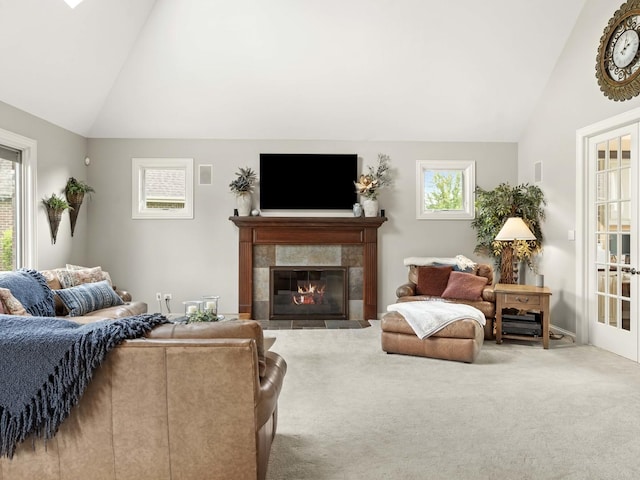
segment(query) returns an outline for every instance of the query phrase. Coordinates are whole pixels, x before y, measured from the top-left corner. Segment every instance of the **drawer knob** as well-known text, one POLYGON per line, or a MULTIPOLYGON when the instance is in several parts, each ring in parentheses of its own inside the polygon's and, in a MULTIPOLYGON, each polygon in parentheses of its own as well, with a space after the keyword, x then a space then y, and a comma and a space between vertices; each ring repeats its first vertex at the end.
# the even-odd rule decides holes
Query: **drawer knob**
POLYGON ((523 303, 527 303, 529 301, 529 297, 524 297, 516 296, 516 301, 523 303))

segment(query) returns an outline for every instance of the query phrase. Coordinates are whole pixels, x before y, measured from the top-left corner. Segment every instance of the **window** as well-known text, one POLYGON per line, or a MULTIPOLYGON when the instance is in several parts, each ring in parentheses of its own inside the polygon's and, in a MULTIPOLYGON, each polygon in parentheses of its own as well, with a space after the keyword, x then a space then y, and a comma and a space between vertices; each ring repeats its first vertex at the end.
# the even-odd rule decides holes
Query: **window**
POLYGON ((36 215, 37 210, 35 176, 37 161, 37 141, 0 129, 0 270, 12 270, 23 267, 30 268, 36 268, 36 246, 37 242, 36 215))
POLYGON ((193 219, 193 159, 165 158, 132 158, 132 219, 159 219, 163 218, 184 219, 193 219))
POLYGON ((417 161, 416 174, 416 219, 473 219, 475 215, 475 161, 417 161))

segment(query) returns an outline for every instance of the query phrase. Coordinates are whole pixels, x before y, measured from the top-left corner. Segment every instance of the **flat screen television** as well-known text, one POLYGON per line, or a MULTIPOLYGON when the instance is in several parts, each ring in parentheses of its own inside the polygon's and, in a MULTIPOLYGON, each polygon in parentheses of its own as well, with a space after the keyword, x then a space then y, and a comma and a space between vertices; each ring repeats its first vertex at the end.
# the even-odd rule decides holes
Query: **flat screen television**
POLYGON ((261 210, 351 210, 357 199, 354 182, 358 177, 358 163, 357 154, 293 154, 263 153, 260 155, 259 172, 259 198, 261 210))

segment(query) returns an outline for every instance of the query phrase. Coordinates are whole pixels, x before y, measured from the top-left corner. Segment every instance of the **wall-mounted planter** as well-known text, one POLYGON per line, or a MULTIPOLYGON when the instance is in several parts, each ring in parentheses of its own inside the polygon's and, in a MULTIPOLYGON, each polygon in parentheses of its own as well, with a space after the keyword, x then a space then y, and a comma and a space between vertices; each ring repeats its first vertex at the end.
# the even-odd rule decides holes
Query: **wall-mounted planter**
POLYGON ((91 193, 95 191, 91 186, 82 181, 77 180, 73 177, 70 177, 65 187, 65 196, 70 207, 71 235, 73 237, 74 232, 79 211, 86 193, 91 193))
POLYGON ((52 194, 51 196, 42 200, 42 202, 46 209, 52 240, 52 244, 55 244, 57 239, 57 234, 62 215, 64 211, 71 208, 68 202, 55 194, 52 194))

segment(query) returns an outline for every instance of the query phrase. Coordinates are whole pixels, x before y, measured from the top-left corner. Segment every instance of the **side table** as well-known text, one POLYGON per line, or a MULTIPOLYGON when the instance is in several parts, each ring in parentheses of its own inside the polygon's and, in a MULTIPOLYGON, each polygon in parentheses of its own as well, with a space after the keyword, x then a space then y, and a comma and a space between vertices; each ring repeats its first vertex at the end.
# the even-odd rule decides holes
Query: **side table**
POLYGON ((501 345, 503 338, 533 341, 542 341, 544 350, 549 348, 549 333, 550 317, 549 298, 552 294, 550 289, 546 287, 537 287, 528 285, 508 284, 497 284, 494 289, 496 296, 496 343, 501 345), (506 308, 514 308, 520 310, 541 312, 542 330, 542 338, 523 335, 507 334, 502 334, 502 311, 506 308))

